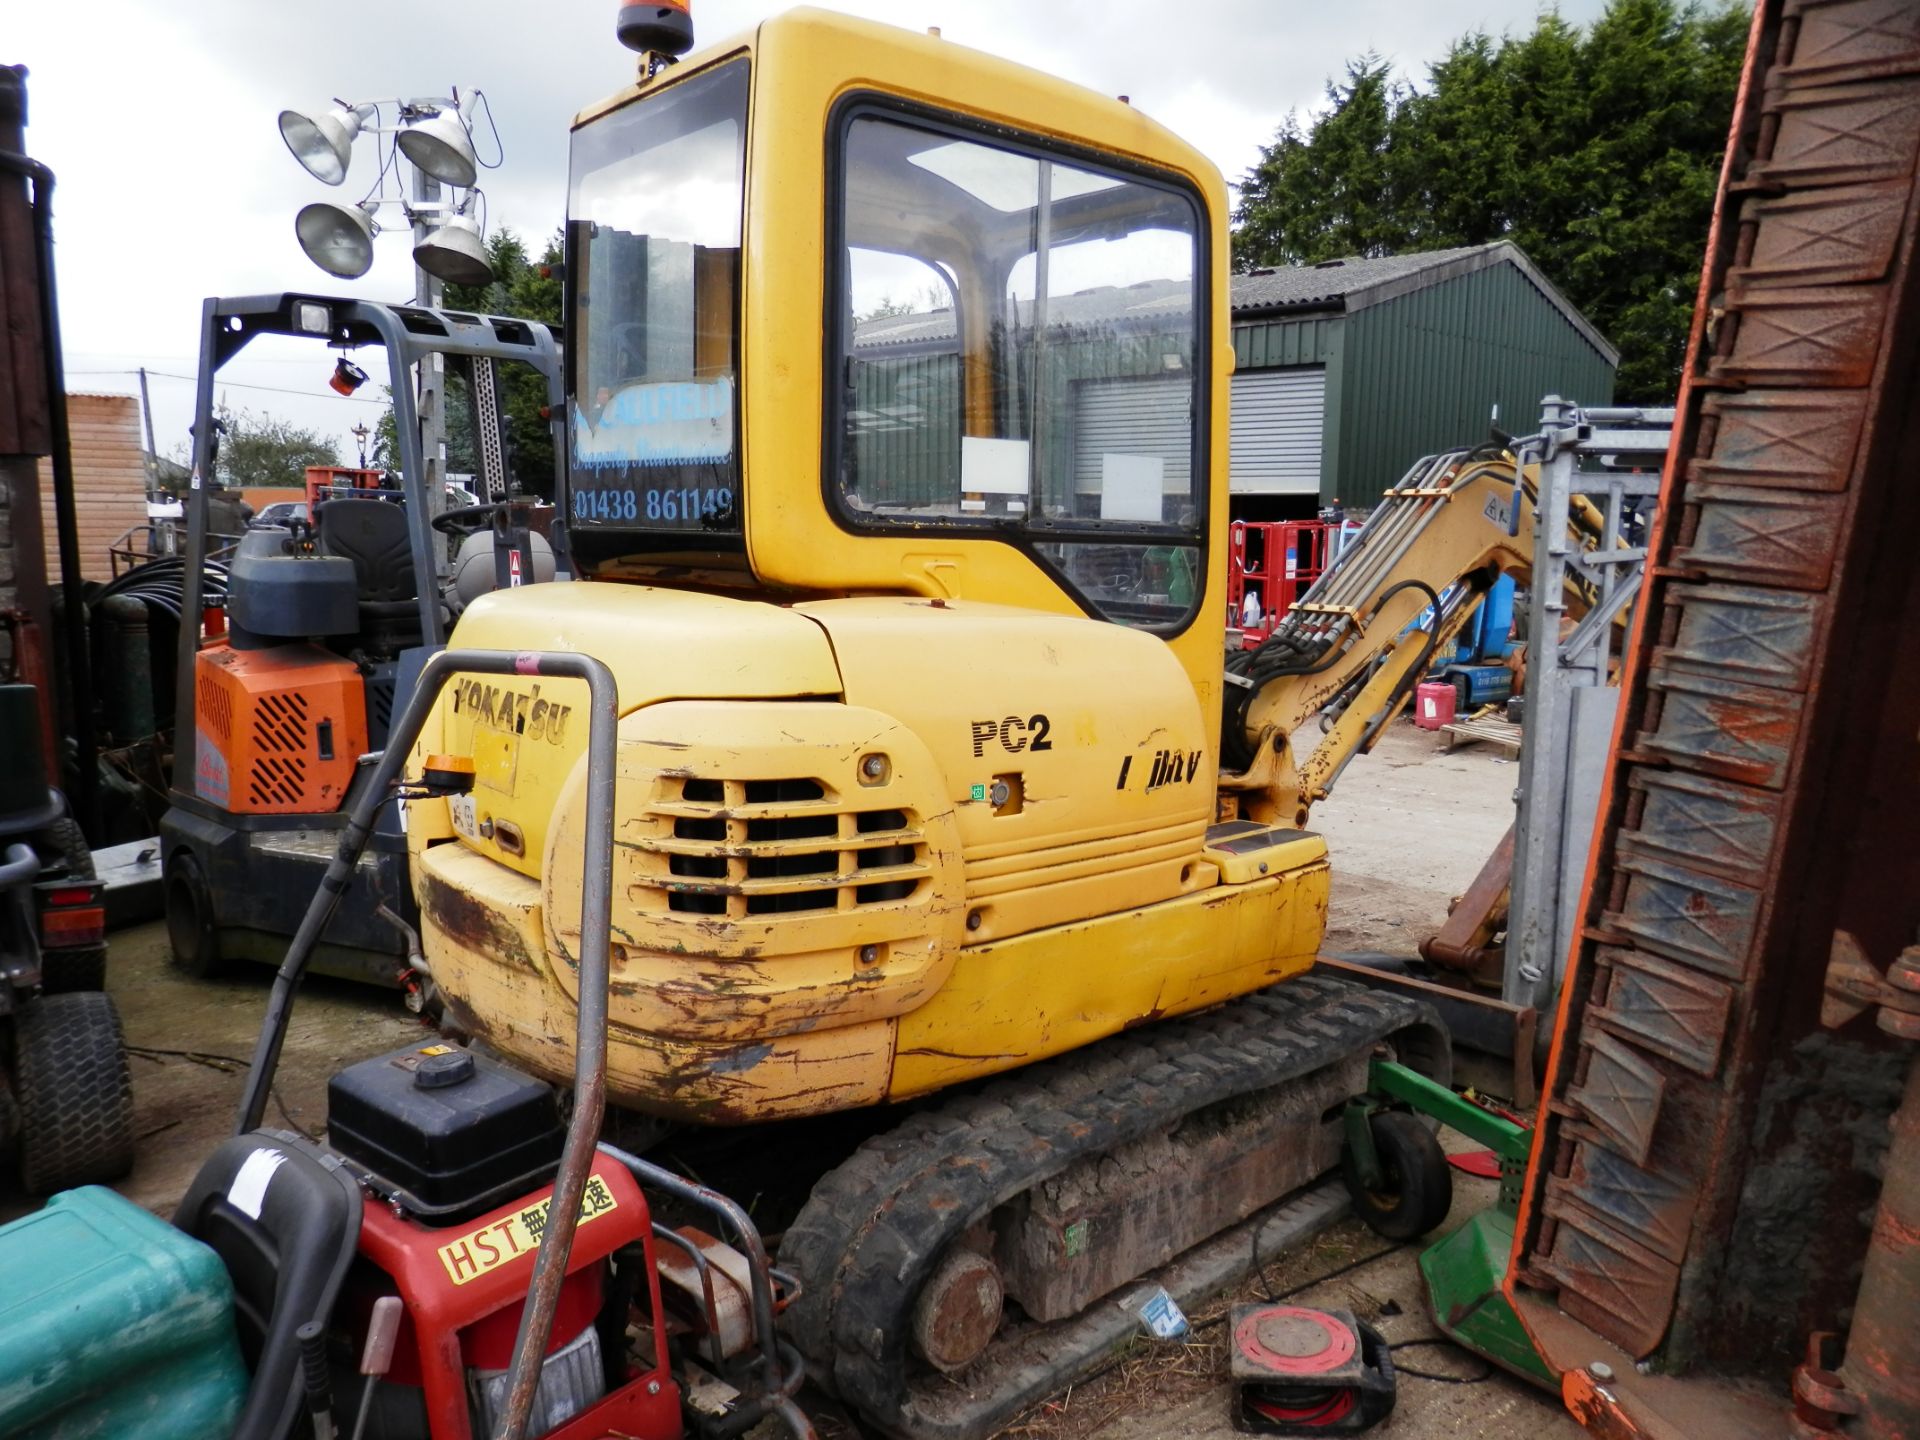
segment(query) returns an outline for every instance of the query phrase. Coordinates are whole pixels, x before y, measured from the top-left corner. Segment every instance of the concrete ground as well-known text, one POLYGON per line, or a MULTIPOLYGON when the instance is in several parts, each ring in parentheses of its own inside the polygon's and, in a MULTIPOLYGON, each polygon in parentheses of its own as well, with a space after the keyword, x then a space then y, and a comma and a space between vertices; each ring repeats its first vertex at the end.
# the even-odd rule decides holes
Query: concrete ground
MULTIPOLYGON (((1432 736, 1397 723, 1372 755, 1355 761, 1312 821, 1328 838, 1336 868, 1327 949, 1408 953, 1444 916, 1449 899, 1463 890, 1509 822, 1517 769, 1503 751, 1479 744, 1448 754, 1432 736)), ((208 1151, 231 1130, 245 1066, 264 1010, 271 972, 260 966, 218 982, 191 982, 169 968, 163 927, 152 923, 115 934, 109 976, 132 1050, 139 1160, 121 1191, 156 1213, 168 1214, 208 1151)), ((1221 1440, 1230 1435, 1219 1323, 1199 1330, 1192 1344, 1142 1345, 1110 1373, 1051 1403, 1008 1432, 1012 1437, 1221 1440)), ((421 1032, 396 995, 316 976, 303 991, 287 1041, 271 1124, 317 1131, 324 1125, 326 1078, 343 1064, 402 1045, 421 1032)), ((1353 1222, 1331 1231, 1302 1253, 1276 1259, 1242 1298, 1290 1292, 1297 1303, 1352 1309, 1396 1342, 1433 1336, 1412 1248, 1383 1251, 1386 1243, 1353 1222)), ((1396 1414, 1376 1434, 1395 1437, 1472 1437, 1476 1440, 1555 1440, 1582 1434, 1550 1399, 1499 1373, 1464 1384, 1403 1377, 1396 1414)), ((1405 1365, 1464 1378, 1482 1375, 1486 1367, 1449 1346, 1399 1351, 1405 1365)), ((1453 1222, 1492 1201, 1492 1184, 1458 1175, 1453 1222)), ((0 1221, 33 1208, 18 1194, 0 1189, 0 1221)), ((1203 1323, 1225 1305, 1196 1313, 1203 1323)))

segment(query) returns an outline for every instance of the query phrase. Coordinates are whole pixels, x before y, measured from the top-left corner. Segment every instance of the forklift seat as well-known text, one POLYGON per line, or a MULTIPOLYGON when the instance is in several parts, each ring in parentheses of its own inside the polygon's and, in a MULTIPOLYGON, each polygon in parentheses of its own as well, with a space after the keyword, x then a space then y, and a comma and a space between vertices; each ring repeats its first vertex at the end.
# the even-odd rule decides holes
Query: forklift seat
POLYGON ((385 617, 414 610, 418 595, 414 574, 412 542, 406 507, 392 501, 341 497, 327 501, 317 508, 315 520, 321 550, 326 554, 349 559, 355 567, 362 612, 385 617))
POLYGON ((328 1321, 341 1284, 356 1253, 363 1203, 360 1188, 335 1157, 290 1134, 262 1129, 226 1140, 202 1167, 175 1214, 174 1225, 216 1251, 232 1278, 240 1348, 252 1377, 246 1405, 233 1432, 234 1440, 288 1440, 302 1410, 303 1386, 298 1329, 309 1321, 328 1321))

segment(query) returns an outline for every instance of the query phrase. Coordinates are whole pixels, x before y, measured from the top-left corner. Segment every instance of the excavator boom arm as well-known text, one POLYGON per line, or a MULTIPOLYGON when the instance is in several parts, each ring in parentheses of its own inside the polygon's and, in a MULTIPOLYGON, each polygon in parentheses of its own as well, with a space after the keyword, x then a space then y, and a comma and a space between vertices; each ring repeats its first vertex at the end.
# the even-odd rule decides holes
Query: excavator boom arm
MULTIPOLYGON (((1406 701, 1433 654, 1463 627, 1487 589, 1504 573, 1525 580, 1532 570, 1533 473, 1518 467, 1511 455, 1483 450, 1450 452, 1423 460, 1395 487, 1263 646, 1228 661, 1222 784, 1238 814, 1271 823, 1304 824, 1311 804, 1328 794, 1340 771, 1355 755, 1364 753, 1406 701)), ((1578 516, 1573 537, 1585 547, 1595 542, 1578 516)), ((1588 597, 1570 593, 1570 609, 1584 614, 1588 597)))

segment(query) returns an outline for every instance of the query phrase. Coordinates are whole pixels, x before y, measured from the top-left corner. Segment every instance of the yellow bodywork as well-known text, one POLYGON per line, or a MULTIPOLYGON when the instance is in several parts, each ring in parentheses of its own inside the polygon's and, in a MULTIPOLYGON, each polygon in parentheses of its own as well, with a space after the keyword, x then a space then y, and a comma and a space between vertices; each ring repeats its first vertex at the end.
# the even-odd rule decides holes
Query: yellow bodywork
MULTIPOLYGON (((623 1103, 688 1119, 736 1122, 877 1103, 1023 1064, 1143 1021, 1219 1002, 1306 968, 1319 944, 1326 903, 1326 850, 1319 838, 1281 832, 1248 854, 1210 849, 1211 777, 1198 760, 1212 745, 1191 689, 1162 641, 1121 627, 1008 607, 896 597, 812 601, 789 607, 641 587, 583 583, 534 588, 478 605, 462 621, 455 643, 608 645, 620 685, 609 1085, 623 1103), (691 630, 707 663, 680 663, 691 630), (665 676, 708 697, 673 700, 665 676)), ((476 754, 481 779, 457 823, 447 801, 416 802, 410 826, 426 953, 457 1018, 512 1055, 558 1078, 570 1067, 584 837, 584 722, 515 735, 502 698, 476 705, 469 687, 441 705, 420 749, 476 754), (527 854, 500 854, 502 829, 524 836, 527 854)), ((563 686, 548 704, 578 700, 563 686)))

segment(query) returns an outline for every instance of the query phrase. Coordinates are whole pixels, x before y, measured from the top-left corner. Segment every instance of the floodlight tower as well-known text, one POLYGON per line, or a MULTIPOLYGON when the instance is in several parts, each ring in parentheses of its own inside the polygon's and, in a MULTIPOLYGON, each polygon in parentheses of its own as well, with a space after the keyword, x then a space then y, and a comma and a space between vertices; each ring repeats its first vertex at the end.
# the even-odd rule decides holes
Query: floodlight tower
MULTIPOLYGON (((499 165, 478 159, 470 116, 483 107, 493 126, 484 93, 476 90, 463 105, 459 94, 378 102, 338 101, 318 117, 294 110, 280 111, 278 128, 291 153, 310 174, 327 185, 342 185, 350 168, 353 145, 362 133, 391 137, 392 149, 367 196, 351 207, 327 201, 306 204, 296 216, 295 231, 303 252, 324 272, 342 279, 359 278, 371 268, 380 206, 401 205, 412 229, 416 305, 435 307, 441 302, 443 282, 482 286, 493 278, 474 206, 485 198, 477 183, 480 169, 499 165), (409 195, 386 195, 387 175, 404 161, 411 172, 409 195), (383 108, 392 110, 392 123, 384 123, 383 108)), ((431 512, 444 510, 444 363, 437 355, 419 365, 417 410, 422 434, 425 492, 431 512)))

